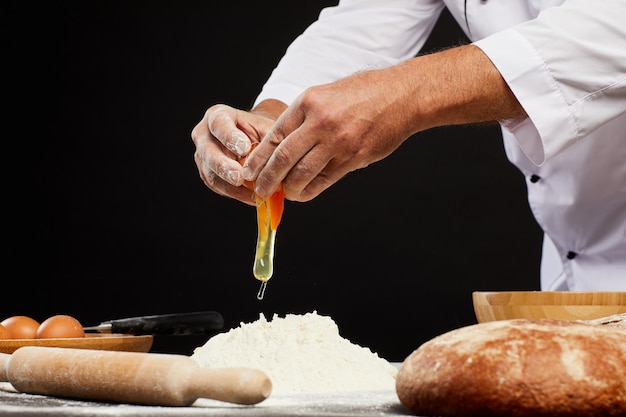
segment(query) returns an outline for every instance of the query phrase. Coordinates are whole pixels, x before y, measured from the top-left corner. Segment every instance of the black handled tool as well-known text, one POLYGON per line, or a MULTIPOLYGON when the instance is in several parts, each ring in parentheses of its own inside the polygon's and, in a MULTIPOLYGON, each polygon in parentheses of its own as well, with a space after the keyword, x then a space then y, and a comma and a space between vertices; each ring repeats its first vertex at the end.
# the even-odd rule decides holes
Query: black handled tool
POLYGON ((104 333, 115 333, 141 335, 196 335, 213 333, 223 328, 224 322, 222 315, 218 312, 214 311, 201 311, 203 312, 181 313, 126 318, 106 321, 98 325, 84 328, 86 332, 93 331, 104 333))

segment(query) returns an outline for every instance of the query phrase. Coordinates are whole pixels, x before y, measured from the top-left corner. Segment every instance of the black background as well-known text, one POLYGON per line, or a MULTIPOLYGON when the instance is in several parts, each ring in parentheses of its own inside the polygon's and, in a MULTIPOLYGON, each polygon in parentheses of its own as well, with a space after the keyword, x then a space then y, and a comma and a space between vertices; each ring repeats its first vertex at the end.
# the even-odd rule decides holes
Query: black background
MULTIPOLYGON (((208 106, 220 102, 247 109, 290 41, 306 27, 330 1, 291 2, 274 0, 262 2, 49 2, 39 7, 7 2, 2 6, 4 87, 4 169, 3 287, 0 316, 29 315, 41 321, 52 314, 72 314, 86 326, 119 317, 215 309, 225 315, 226 329, 273 314, 316 312, 333 317, 344 337, 398 362, 423 342, 440 333, 475 322, 470 296, 473 290, 537 289, 541 233, 529 211, 522 175, 505 158, 498 126, 465 126, 438 128, 415 135, 389 158, 349 175, 310 203, 287 202, 276 245, 275 272, 263 301, 256 300, 258 285, 251 272, 256 236, 255 209, 212 193, 201 182, 195 166, 190 132, 208 106)), ((430 50, 466 41, 456 24, 445 11, 426 48, 430 50)), ((153 351, 187 353, 205 342, 208 336, 156 338, 153 351)))

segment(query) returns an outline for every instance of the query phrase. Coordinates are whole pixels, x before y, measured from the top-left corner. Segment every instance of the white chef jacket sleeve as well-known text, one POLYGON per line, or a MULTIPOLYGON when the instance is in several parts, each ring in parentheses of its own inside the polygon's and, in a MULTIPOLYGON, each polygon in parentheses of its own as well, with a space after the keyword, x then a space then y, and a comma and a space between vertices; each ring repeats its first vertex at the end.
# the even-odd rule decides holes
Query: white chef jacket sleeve
POLYGON ((303 91, 310 86, 323 84, 334 81, 358 71, 387 66, 415 56, 420 50, 434 26, 444 6, 440 0, 342 0, 335 6, 322 9, 318 19, 293 41, 263 87, 254 105, 265 99, 274 98, 289 104, 303 91))
POLYGON ((626 112, 626 0, 568 0, 560 6, 546 9, 536 18, 473 43, 484 51, 498 69, 529 116, 524 121, 503 121, 502 125, 514 135, 526 154, 533 163, 540 165, 575 142, 582 139, 600 126, 626 112))

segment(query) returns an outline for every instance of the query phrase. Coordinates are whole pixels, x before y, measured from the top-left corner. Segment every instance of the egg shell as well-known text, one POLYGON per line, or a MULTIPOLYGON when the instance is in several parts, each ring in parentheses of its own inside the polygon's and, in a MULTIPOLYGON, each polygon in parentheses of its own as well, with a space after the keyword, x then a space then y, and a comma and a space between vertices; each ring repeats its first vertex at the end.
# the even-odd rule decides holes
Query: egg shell
POLYGON ((0 339, 8 339, 10 338, 10 334, 8 330, 4 325, 0 324, 0 339))
POLYGON ((10 339, 30 339, 35 338, 40 323, 36 320, 27 316, 12 316, 7 318, 0 323, 9 331, 10 339))
POLYGON ((56 315, 48 318, 40 324, 35 337, 39 339, 52 338, 79 338, 84 337, 84 329, 80 322, 74 317, 67 315, 56 315))

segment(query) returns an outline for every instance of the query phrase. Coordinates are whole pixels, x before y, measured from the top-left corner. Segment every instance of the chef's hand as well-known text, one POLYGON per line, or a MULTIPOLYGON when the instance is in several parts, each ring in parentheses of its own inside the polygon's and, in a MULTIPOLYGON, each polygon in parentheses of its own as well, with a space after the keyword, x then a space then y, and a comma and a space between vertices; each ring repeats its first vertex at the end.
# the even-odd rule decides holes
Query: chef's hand
POLYGON ((286 199, 297 201, 309 201, 348 173, 384 158, 400 146, 412 134, 437 126, 485 122, 528 117, 492 61, 475 45, 465 45, 436 53, 416 57, 387 68, 360 72, 335 82, 307 89, 282 114, 244 164, 243 176, 247 180, 256 180, 256 192, 262 197, 269 197, 282 183, 286 199))
POLYGON ((286 199, 297 201, 309 201, 348 173, 384 158, 396 149, 412 133, 406 129, 406 116, 395 94, 401 94, 402 84, 396 80, 391 83, 384 82, 392 74, 383 74, 378 71, 369 71, 356 74, 333 83, 309 88, 288 107, 246 161, 243 172, 245 180, 256 180, 256 192, 263 197, 269 197, 282 183, 286 199))
POLYGON ((282 103, 275 100, 270 100, 260 104, 250 112, 236 109, 226 105, 218 104, 211 107, 206 111, 201 121, 193 128, 191 136, 196 148, 194 158, 201 178, 208 188, 219 194, 233 198, 251 205, 255 204, 254 192, 250 189, 243 186, 244 182, 241 165, 239 160, 250 152, 252 143, 258 142, 265 136, 277 117, 287 107, 282 103))

